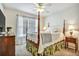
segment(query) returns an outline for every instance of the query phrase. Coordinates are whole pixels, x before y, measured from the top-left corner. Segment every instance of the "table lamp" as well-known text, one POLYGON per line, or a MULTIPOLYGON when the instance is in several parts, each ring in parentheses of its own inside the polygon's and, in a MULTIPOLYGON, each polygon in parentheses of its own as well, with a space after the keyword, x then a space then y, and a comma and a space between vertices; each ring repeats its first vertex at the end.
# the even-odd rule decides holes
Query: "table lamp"
POLYGON ((71 35, 72 36, 74 30, 74 26, 73 25, 69 25, 70 36, 71 35))

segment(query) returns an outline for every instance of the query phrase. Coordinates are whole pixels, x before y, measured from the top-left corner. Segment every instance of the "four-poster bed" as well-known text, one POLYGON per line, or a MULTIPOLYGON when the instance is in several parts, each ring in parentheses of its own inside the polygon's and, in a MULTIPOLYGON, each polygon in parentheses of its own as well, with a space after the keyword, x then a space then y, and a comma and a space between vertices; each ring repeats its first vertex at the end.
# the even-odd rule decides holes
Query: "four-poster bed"
POLYGON ((62 29, 64 30, 60 33, 61 32, 55 33, 56 32, 50 33, 41 33, 39 31, 38 36, 39 36, 39 32, 40 34, 40 39, 38 38, 37 42, 38 41, 40 42, 36 43, 30 40, 27 40, 27 47, 26 45, 27 50, 31 52, 33 56, 34 55, 46 55, 44 56, 49 55, 54 55, 55 52, 60 50, 64 48, 65 46, 64 40, 65 30, 65 22, 64 20, 64 24, 62 29), (51 40, 53 41, 49 41, 49 42, 44 44, 43 40, 48 40, 46 39, 51 40), (55 37, 56 35, 56 39, 55 37), (64 35, 63 36, 63 34, 64 34, 64 35), (38 45, 38 43, 39 43, 39 44, 38 45))
MULTIPOLYGON (((63 33, 65 33, 65 27, 62 28, 64 30, 59 34, 56 35, 54 32, 55 36, 57 36, 58 35, 58 37, 56 39, 54 37, 51 36, 54 36, 51 33, 40 33, 40 11, 38 11, 38 33, 37 36, 38 38, 36 38, 37 39, 37 43, 33 42, 32 40, 27 40, 26 42, 27 42, 26 49, 33 54, 32 55, 45 55, 46 56, 46 55, 53 55, 56 51, 61 50, 62 48, 64 48, 64 36, 63 33), (49 40, 49 43, 47 42, 47 43, 43 44, 44 42, 43 42, 43 39, 45 41, 46 39, 49 40), (51 39, 49 40, 49 39, 51 39), (51 40, 51 41, 50 40, 51 40)), ((41 6, 43 5, 41 3, 38 4, 41 10, 41 6)), ((64 26, 65 26, 65 23, 64 23, 64 26)), ((65 22, 65 21, 64 21, 65 22)))

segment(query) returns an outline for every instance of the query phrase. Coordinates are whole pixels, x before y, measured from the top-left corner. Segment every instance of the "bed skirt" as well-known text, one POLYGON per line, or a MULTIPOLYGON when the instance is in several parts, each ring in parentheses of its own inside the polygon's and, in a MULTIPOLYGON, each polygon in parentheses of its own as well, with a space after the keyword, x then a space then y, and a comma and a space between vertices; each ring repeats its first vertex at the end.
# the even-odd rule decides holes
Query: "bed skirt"
POLYGON ((45 48, 44 47, 44 51, 42 53, 38 54, 38 45, 35 43, 29 40, 27 40, 27 42, 26 49, 31 53, 32 53, 33 56, 53 56, 55 52, 60 51, 58 50, 64 49, 65 46, 64 41, 65 40, 58 41, 60 42, 54 43, 54 44, 49 46, 45 48))

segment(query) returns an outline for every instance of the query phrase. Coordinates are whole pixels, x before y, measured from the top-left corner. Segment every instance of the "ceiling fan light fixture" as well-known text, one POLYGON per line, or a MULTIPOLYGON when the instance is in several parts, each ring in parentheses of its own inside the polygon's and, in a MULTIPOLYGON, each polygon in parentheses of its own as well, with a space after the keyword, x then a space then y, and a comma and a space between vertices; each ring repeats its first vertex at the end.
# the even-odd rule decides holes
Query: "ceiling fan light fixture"
POLYGON ((43 3, 37 3, 36 6, 37 7, 37 11, 43 12, 45 7, 43 3))

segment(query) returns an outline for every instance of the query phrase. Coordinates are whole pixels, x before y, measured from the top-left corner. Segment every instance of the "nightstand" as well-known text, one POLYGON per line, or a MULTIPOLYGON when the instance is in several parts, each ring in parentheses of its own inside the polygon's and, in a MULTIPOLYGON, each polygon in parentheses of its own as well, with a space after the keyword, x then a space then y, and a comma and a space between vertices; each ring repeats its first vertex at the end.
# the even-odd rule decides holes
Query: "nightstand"
POLYGON ((69 37, 65 37, 65 48, 68 48, 68 43, 73 43, 75 46, 75 52, 79 51, 78 50, 78 39, 71 36, 69 37))

